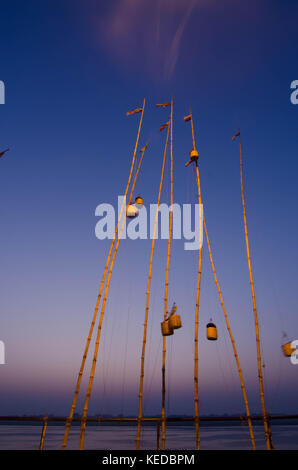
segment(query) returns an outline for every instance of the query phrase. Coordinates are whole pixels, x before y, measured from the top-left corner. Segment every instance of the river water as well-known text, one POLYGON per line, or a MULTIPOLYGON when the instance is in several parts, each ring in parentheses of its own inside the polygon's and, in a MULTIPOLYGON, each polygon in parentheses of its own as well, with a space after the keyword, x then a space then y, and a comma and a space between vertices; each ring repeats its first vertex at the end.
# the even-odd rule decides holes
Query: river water
MULTIPOLYGON (((136 426, 127 425, 107 425, 99 424, 95 426, 90 426, 86 428, 85 449, 104 450, 112 450, 135 449, 136 426)), ((201 439, 201 449, 211 450, 216 449, 251 449, 248 430, 246 426, 204 425, 200 427, 201 439)), ((25 449, 38 449, 41 431, 41 425, 8 425, 2 424, 0 428, 0 450, 25 449)), ((171 425, 167 427, 166 449, 175 450, 190 450, 195 448, 195 434, 193 426, 185 425, 171 425)), ((298 449, 298 424, 277 425, 272 426, 273 441, 276 449, 298 449)), ((49 450, 59 449, 63 440, 64 426, 49 425, 47 429, 44 449, 49 450)), ((142 431, 142 449, 156 449, 156 426, 146 425, 142 431)), ((79 426, 73 426, 69 436, 68 449, 78 449, 80 430, 79 426)), ((258 425, 253 427, 257 449, 265 449, 264 431, 262 426, 258 425)))

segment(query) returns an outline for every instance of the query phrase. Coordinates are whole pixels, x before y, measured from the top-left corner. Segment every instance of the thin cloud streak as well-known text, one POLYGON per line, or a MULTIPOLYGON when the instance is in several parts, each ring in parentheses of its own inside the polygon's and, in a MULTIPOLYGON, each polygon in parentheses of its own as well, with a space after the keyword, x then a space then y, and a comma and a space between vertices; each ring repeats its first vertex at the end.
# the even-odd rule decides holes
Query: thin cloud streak
POLYGON ((183 34, 189 20, 191 14, 197 4, 197 0, 192 0, 192 1, 187 9, 183 18, 177 29, 172 41, 171 48, 167 60, 165 70, 166 78, 170 78, 173 75, 179 55, 180 46, 183 34))
POLYGON ((104 19, 100 19, 99 32, 101 41, 104 45, 114 56, 118 63, 145 68, 145 72, 153 73, 161 78, 168 80, 173 76, 178 62, 184 33, 193 12, 198 7, 209 6, 212 2, 205 0, 150 0, 118 0, 108 11, 104 19))

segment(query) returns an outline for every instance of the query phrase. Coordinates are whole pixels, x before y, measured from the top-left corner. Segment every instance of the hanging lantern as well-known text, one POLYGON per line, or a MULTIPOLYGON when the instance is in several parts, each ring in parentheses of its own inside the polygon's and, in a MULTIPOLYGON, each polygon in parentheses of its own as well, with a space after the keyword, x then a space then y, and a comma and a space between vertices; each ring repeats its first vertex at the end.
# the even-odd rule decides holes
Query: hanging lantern
POLYGON ((168 322, 169 320, 169 327, 173 330, 181 328, 182 326, 180 315, 176 314, 174 314, 170 316, 168 322))
POLYGON ((281 347, 284 355, 286 357, 290 357, 295 350, 291 345, 291 340, 290 342, 286 332, 283 332, 283 341, 285 341, 281 347))
POLYGON ((162 335, 164 336, 168 336, 173 335, 173 329, 170 327, 169 322, 170 321, 166 320, 165 321, 161 323, 161 327, 162 335))
POLYGON ((207 324, 207 339, 213 341, 217 340, 217 329, 215 324, 211 322, 207 324))
POLYGON ((133 205, 128 205, 127 209, 126 214, 128 218, 133 218, 137 216, 138 214, 138 209, 133 205))
POLYGON ((186 167, 190 165, 192 163, 198 164, 197 163, 199 156, 199 154, 197 150, 196 149, 192 149, 189 154, 190 155, 190 159, 185 165, 186 167))
POLYGON ((282 347, 283 353, 285 357, 290 357, 295 350, 292 346, 291 343, 292 342, 288 342, 282 345, 282 347))
POLYGON ((143 206, 143 200, 141 196, 137 196, 135 200, 136 207, 139 209, 141 209, 143 206))
POLYGON ((190 152, 190 161, 192 162, 196 162, 198 160, 199 156, 199 154, 197 150, 193 149, 190 152))
POLYGON ((178 308, 176 304, 174 303, 172 308, 168 319, 170 328, 173 330, 181 328, 182 326, 180 315, 179 315, 174 312, 176 312, 178 308))

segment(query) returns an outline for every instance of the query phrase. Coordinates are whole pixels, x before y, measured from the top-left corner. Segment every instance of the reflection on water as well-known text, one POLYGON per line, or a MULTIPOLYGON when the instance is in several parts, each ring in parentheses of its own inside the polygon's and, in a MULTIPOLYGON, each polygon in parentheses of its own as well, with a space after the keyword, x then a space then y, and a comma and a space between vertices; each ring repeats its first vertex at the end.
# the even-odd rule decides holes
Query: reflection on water
MULTIPOLYGON (((85 449, 119 450, 128 449, 135 450, 136 426, 109 426, 100 424, 96 426, 91 426, 86 430, 85 449)), ((247 426, 201 426, 201 448, 206 450, 217 449, 251 449, 247 426)), ((0 449, 38 449, 41 431, 41 426, 33 425, 0 425, 0 449)), ((193 426, 171 425, 167 429, 166 449, 195 449, 195 434, 193 426)), ((273 439, 276 449, 298 449, 298 425, 274 425, 272 427, 273 439)), ((64 430, 63 426, 48 425, 44 449, 52 450, 61 448, 64 430)), ((142 449, 156 449, 156 426, 145 426, 142 432, 142 449)), ((80 428, 73 425, 69 438, 68 449, 78 449, 80 428)), ((264 433, 262 426, 255 426, 254 430, 257 449, 265 449, 264 433)))

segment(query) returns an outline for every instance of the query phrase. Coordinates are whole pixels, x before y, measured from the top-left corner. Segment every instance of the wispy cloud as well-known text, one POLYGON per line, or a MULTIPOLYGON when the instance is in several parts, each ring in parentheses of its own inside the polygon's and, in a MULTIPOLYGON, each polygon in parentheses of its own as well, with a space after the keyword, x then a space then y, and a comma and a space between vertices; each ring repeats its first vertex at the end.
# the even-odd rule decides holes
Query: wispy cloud
POLYGON ((100 20, 99 30, 101 39, 118 60, 133 66, 142 64, 147 72, 150 70, 168 80, 174 73, 178 60, 184 33, 193 12, 196 7, 210 4, 210 0, 118 0, 112 3, 104 18, 100 20))
POLYGON ((173 74, 179 55, 180 45, 185 28, 189 20, 191 14, 197 3, 197 0, 189 0, 189 4, 185 11, 184 15, 183 15, 181 20, 173 37, 170 50, 166 60, 165 71, 166 77, 169 78, 173 74))

